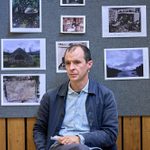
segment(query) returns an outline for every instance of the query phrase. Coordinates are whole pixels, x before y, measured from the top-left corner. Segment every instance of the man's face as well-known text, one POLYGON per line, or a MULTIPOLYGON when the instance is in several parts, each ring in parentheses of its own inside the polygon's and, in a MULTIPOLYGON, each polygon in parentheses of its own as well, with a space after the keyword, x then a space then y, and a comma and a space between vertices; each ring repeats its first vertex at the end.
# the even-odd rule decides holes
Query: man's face
POLYGON ((65 65, 69 79, 71 79, 69 80, 73 82, 75 81, 79 82, 81 81, 86 82, 88 78, 88 72, 92 66, 92 60, 91 60, 87 62, 86 61, 84 57, 84 53, 82 49, 80 47, 76 47, 76 49, 72 51, 66 52, 65 59, 65 65))

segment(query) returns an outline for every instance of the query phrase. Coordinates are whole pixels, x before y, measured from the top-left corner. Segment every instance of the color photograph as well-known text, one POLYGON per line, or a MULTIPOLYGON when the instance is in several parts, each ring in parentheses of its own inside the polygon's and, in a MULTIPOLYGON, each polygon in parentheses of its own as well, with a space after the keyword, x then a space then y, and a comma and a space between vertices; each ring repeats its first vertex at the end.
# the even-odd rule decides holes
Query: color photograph
POLYGON ((42 31, 41 22, 41 0, 10 0, 10 32, 40 32, 42 31))
POLYGON ((2 61, 1 66, 2 70, 27 70, 36 69, 34 70, 46 69, 46 47, 45 43, 46 43, 45 39, 40 39, 36 38, 38 39, 1 39, 1 59, 2 61))
POLYGON ((60 0, 60 6, 84 6, 85 4, 85 0, 60 0))
POLYGON ((148 79, 149 77, 149 61, 148 48, 144 47, 146 48, 130 48, 104 49, 105 67, 105 79, 108 80, 120 80, 127 79, 125 80, 132 79, 148 79))
POLYGON ((75 44, 82 44, 87 46, 88 48, 89 46, 89 41, 56 41, 56 72, 58 73, 62 73, 66 72, 64 60, 64 54, 67 48, 72 45, 75 44))
POLYGON ((2 74, 1 77, 1 105, 4 106, 13 106, 20 105, 18 106, 31 105, 39 105, 42 96, 45 92, 45 74, 2 74))
POLYGON ((71 34, 85 33, 85 16, 61 16, 61 28, 60 26, 61 30, 61 33, 73 33, 71 34))
POLYGON ((140 5, 142 6, 102 6, 102 28, 103 34, 102 32, 103 37, 143 37, 147 36, 146 23, 146 6, 140 5))

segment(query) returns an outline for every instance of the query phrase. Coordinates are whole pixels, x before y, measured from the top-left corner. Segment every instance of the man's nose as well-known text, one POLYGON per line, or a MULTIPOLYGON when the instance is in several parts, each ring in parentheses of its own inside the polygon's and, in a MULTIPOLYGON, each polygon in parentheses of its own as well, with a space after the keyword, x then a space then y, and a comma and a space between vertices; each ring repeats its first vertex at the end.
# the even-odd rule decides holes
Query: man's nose
POLYGON ((75 67, 74 63, 70 63, 70 68, 71 70, 75 68, 75 67))

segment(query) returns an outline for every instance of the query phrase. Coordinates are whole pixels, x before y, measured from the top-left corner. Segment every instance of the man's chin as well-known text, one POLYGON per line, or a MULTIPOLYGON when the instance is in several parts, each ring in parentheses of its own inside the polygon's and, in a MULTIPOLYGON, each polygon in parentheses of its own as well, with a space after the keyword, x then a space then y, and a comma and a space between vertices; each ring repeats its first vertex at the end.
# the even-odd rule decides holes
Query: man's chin
POLYGON ((70 77, 70 81, 77 81, 79 79, 76 77, 70 77))
POLYGON ((77 81, 77 78, 70 78, 70 81, 77 81))

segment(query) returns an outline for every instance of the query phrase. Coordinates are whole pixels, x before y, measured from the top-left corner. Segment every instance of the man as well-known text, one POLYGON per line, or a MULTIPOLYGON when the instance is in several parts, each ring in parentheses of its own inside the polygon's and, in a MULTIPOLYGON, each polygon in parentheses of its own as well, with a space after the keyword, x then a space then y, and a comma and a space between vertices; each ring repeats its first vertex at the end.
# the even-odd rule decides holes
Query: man
POLYGON ((116 103, 113 94, 110 90, 93 80, 89 78, 88 74, 93 64, 91 56, 90 51, 86 46, 79 44, 73 45, 68 48, 67 49, 64 56, 65 65, 69 79, 68 81, 58 87, 47 92, 42 98, 38 113, 37 120, 34 127, 34 139, 36 146, 37 150, 88 150, 91 148, 107 150, 115 150, 116 146, 115 144, 116 142, 118 131, 118 119, 116 103))

